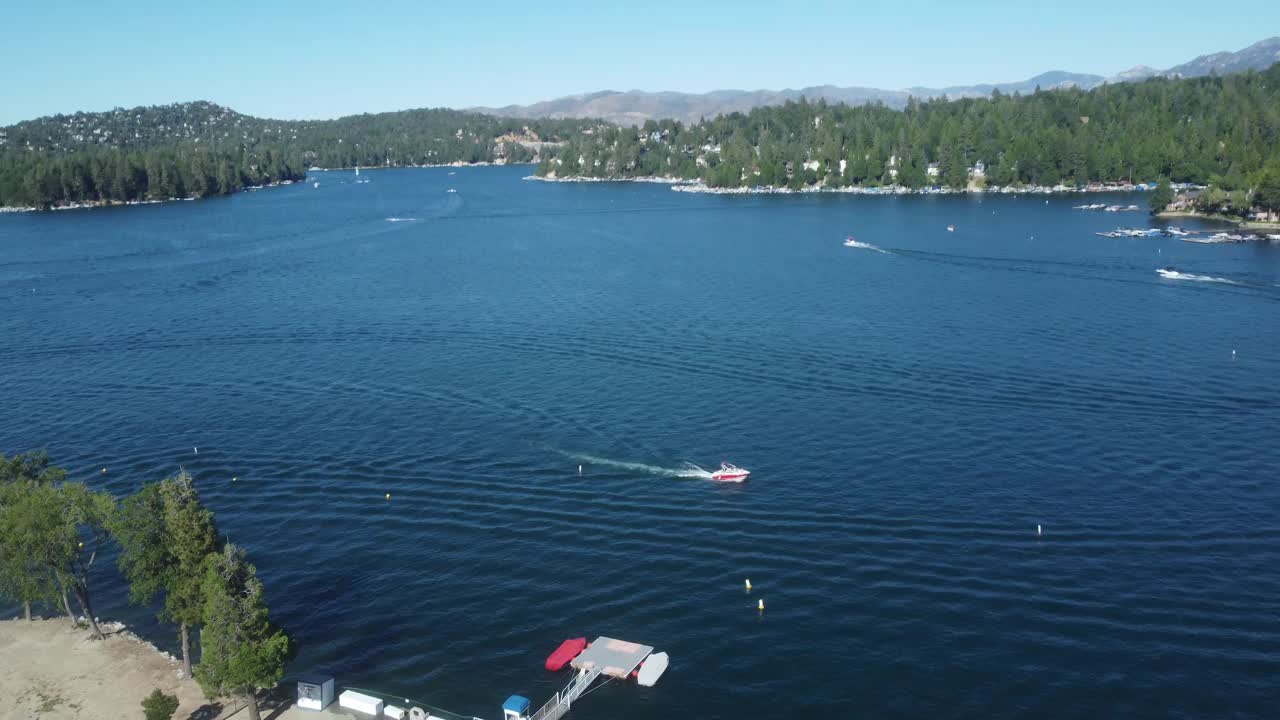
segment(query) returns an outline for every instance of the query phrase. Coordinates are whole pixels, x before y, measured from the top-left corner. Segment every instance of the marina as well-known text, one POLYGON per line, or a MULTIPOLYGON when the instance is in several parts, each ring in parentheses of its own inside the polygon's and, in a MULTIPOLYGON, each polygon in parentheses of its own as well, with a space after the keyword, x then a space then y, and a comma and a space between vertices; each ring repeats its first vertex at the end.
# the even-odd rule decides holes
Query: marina
MULTIPOLYGON (((561 671, 568 665, 572 675, 565 685, 534 712, 530 698, 514 693, 502 703, 500 720, 558 720, 568 714, 574 704, 597 687, 596 681, 603 678, 605 682, 635 680, 641 687, 653 687, 668 668, 669 658, 666 652, 655 654, 652 646, 601 636, 588 644, 584 637, 566 640, 546 661, 546 670, 561 671)), ((297 678, 296 705, 299 709, 366 720, 485 720, 480 716, 455 713, 424 703, 372 690, 350 687, 338 692, 335 678, 321 675, 305 675, 297 678)))

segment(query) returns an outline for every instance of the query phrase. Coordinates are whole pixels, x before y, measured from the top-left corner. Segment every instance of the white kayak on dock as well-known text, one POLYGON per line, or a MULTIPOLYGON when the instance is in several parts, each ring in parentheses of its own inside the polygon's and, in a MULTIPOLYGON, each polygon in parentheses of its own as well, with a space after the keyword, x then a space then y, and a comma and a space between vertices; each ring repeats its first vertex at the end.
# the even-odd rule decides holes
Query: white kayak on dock
POLYGON ((643 663, 638 672, 637 681, 640 686, 651 687, 655 684, 668 667, 669 661, 668 653, 662 652, 650 655, 643 663))

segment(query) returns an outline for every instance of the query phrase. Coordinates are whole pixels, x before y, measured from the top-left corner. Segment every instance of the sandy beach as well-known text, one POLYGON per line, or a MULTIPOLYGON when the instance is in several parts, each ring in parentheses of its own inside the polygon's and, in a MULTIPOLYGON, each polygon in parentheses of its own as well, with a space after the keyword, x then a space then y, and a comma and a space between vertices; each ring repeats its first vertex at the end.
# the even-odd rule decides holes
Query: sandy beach
MULTIPOLYGON (((217 720, 230 717, 247 718, 247 713, 232 706, 231 701, 207 701, 196 682, 181 679, 181 663, 116 623, 99 623, 108 636, 105 641, 93 641, 88 630, 73 630, 67 620, 59 618, 28 622, 18 619, 0 621, 0 720, 137 720, 143 716, 141 701, 156 688, 177 696, 181 702, 173 720, 217 720)), ((332 706, 324 714, 298 709, 289 700, 282 704, 264 699, 259 706, 264 720, 353 720, 355 716, 332 706)), ((287 682, 275 697, 290 698, 287 682)))
POLYGON ((110 635, 103 641, 94 641, 87 630, 73 630, 66 619, 25 621, 19 619, 0 621, 0 693, 6 702, 0 704, 0 720, 37 718, 52 720, 142 718, 141 700, 156 688, 177 695, 181 703, 175 718, 187 718, 208 704, 195 681, 180 680, 181 664, 118 625, 106 623, 102 629, 110 635))

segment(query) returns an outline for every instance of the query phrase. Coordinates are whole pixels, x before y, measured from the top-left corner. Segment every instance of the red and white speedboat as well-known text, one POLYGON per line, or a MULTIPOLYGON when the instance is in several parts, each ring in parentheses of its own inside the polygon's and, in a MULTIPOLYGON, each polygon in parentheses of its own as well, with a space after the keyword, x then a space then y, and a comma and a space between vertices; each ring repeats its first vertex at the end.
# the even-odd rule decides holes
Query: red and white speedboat
POLYGON ((726 462, 722 462, 719 469, 711 473, 711 479, 718 481, 731 482, 743 482, 750 474, 750 472, 726 462))

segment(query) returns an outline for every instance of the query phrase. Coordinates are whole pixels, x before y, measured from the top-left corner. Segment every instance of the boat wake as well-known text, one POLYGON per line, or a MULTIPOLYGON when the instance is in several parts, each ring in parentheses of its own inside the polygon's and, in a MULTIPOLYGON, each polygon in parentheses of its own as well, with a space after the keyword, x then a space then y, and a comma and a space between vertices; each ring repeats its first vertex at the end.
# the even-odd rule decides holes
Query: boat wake
POLYGON ((1241 285, 1239 282, 1225 278, 1209 276, 1191 274, 1168 268, 1161 268, 1156 271, 1162 278, 1174 280, 1180 280, 1218 283, 1234 285, 1241 285))
POLYGON ((616 460, 586 454, 563 452, 567 457, 578 461, 585 465, 592 465, 603 466, 664 477, 685 478, 699 478, 708 479, 712 478, 712 473, 689 462, 685 462, 676 467, 666 467, 641 463, 616 460))
POLYGON ((384 219, 388 222, 410 222, 419 220, 419 218, 403 217, 389 217, 384 219))
POLYGON ((892 254, 891 252, 873 244, 864 242, 858 241, 850 237, 842 244, 846 247, 869 250, 885 254, 892 254))

